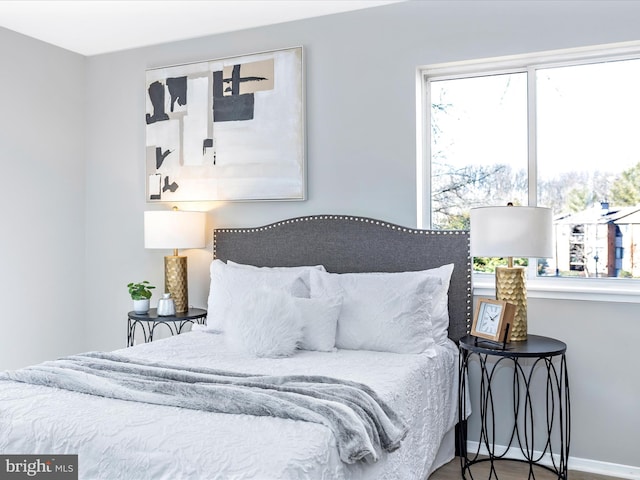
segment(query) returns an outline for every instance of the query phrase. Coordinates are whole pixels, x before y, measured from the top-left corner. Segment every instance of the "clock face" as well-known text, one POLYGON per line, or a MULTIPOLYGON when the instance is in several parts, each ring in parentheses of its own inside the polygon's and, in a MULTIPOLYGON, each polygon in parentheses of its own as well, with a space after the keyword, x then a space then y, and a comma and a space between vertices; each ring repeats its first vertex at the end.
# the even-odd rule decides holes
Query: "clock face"
POLYGON ((497 333, 500 317, 502 310, 502 305, 489 303, 482 303, 477 322, 476 329, 478 332, 490 335, 496 335, 497 333))

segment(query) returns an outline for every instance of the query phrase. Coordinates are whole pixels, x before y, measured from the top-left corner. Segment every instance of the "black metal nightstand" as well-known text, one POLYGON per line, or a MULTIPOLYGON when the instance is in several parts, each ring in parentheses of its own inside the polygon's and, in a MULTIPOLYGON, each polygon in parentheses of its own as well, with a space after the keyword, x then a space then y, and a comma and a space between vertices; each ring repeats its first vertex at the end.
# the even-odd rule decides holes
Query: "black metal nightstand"
POLYGON ((186 324, 206 324, 207 310, 196 308, 191 308, 186 312, 179 312, 170 316, 158 316, 157 309, 153 308, 148 313, 142 314, 131 311, 128 314, 128 326, 127 347, 134 346, 135 334, 136 329, 139 325, 142 330, 145 343, 153 341, 154 330, 160 325, 164 325, 168 328, 172 335, 180 334, 186 324))
POLYGON ((534 467, 541 467, 554 473, 558 479, 567 480, 568 471, 567 466, 570 442, 570 403, 568 374, 566 360, 566 344, 556 339, 529 334, 527 341, 511 342, 504 346, 468 335, 460 339, 459 384, 459 419, 464 428, 459 443, 461 459, 462 477, 474 479, 470 469, 473 464, 490 462, 489 479, 499 479, 494 464, 499 460, 513 460, 528 463, 527 479, 535 479, 534 467), (468 393, 467 376, 469 364, 475 358, 479 362, 480 374, 479 396, 480 436, 477 449, 470 457, 467 451, 467 436, 464 415, 468 393), (495 373, 510 366, 513 370, 513 388, 506 391, 491 389, 495 373), (496 425, 500 418, 506 418, 506 426, 513 420, 513 427, 499 433, 505 436, 505 450, 496 452, 496 425), (512 396, 513 412, 500 410, 495 407, 494 400, 504 399, 506 394, 512 396), (542 395, 543 401, 535 402, 542 395))

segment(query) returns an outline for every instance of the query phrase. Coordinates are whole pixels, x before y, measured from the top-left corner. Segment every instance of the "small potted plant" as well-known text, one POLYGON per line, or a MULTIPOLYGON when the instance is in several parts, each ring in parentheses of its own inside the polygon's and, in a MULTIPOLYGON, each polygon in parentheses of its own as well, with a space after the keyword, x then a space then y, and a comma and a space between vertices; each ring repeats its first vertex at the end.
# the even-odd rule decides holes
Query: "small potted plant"
POLYGON ((134 312, 140 314, 149 312, 150 303, 150 299, 152 295, 151 289, 155 288, 146 280, 139 283, 130 283, 127 285, 129 293, 133 301, 133 308, 134 312))

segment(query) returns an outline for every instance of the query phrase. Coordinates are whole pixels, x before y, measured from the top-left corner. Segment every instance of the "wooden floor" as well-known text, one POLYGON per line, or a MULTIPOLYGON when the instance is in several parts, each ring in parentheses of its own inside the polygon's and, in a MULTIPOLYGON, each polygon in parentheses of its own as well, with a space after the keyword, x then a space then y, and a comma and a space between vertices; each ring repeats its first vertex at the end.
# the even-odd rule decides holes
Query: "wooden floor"
MULTIPOLYGON (((514 461, 501 461, 496 463, 496 469, 499 476, 499 480, 527 480, 528 467, 522 463, 514 461)), ((454 460, 434 472, 429 478, 429 480, 458 480, 462 478, 460 464, 460 459, 456 457, 454 460)), ((617 480, 613 477, 569 470, 568 480, 617 480)), ((489 476, 489 470, 486 464, 481 463, 471 467, 471 472, 473 476, 473 480, 488 480, 489 476)), ((541 468, 534 467, 534 471, 536 480, 557 480, 557 476, 546 470, 541 468)))

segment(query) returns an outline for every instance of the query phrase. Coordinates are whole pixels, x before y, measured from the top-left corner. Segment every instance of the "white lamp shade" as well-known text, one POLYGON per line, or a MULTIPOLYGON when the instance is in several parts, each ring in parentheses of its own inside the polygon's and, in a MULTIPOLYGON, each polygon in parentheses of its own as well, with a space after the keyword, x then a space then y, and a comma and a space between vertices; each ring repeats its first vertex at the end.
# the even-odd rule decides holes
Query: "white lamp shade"
POLYGON ((205 212, 193 212, 174 210, 170 211, 148 211, 144 212, 144 234, 145 248, 156 249, 172 249, 201 248, 205 246, 205 212))
POLYGON ((552 233, 552 212, 550 208, 519 206, 500 206, 498 207, 483 207, 471 209, 470 214, 470 232, 471 252, 472 256, 495 257, 525 257, 548 258, 553 256, 552 233))

